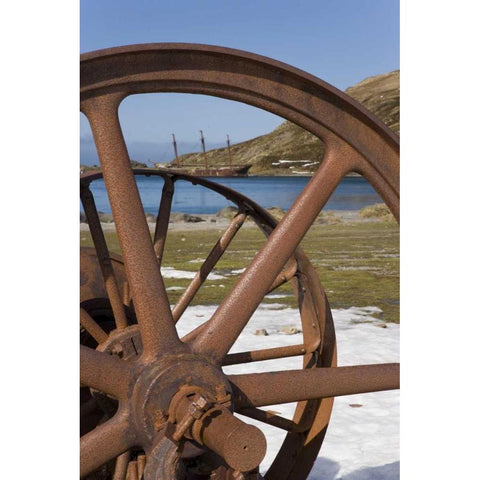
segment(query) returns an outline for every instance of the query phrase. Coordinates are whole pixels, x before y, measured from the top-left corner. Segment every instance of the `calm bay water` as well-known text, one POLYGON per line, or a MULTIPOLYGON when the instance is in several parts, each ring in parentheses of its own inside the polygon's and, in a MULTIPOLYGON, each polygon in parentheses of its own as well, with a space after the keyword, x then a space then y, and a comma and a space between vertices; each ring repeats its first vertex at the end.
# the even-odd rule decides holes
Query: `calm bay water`
MULTIPOLYGON (((305 177, 230 177, 220 178, 216 177, 208 179, 238 191, 265 208, 278 207, 287 210, 311 178, 305 177)), ((184 181, 176 181, 175 186, 175 194, 173 198, 172 211, 194 214, 213 214, 230 203, 220 195, 199 185, 193 185, 184 181)), ((381 198, 363 177, 346 177, 340 183, 323 210, 358 210, 368 205, 382 202, 381 198)), ((152 177, 136 176, 137 182, 144 208, 147 213, 157 214, 163 182, 162 177, 152 177)), ((98 210, 107 213, 111 212, 103 180, 97 180, 91 183, 91 188, 98 210)))

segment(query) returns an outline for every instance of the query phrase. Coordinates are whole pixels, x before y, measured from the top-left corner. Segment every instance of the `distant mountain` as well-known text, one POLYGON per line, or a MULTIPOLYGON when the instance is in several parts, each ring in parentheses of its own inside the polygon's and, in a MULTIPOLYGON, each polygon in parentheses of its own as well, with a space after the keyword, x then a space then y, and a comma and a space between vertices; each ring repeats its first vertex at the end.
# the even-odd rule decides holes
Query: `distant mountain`
MULTIPOLYGON (((318 167, 323 157, 324 151, 324 145, 318 138, 288 120, 269 133, 231 146, 232 163, 240 165, 251 164, 250 174, 276 175, 301 174, 313 173, 318 167)), ((399 134, 399 70, 390 73, 369 77, 355 85, 346 89, 345 93, 357 100, 378 117, 395 132, 399 134)), ((229 163, 227 148, 219 148, 207 151, 206 155, 209 166, 225 165, 229 163)), ((179 156, 181 166, 192 165, 202 166, 204 162, 203 153, 192 153, 179 156)))
POLYGON ((399 135, 400 127, 399 121, 400 119, 400 93, 399 89, 400 73, 398 70, 385 74, 369 77, 352 87, 347 88, 344 92, 359 102, 370 111, 382 120, 390 129, 399 135))

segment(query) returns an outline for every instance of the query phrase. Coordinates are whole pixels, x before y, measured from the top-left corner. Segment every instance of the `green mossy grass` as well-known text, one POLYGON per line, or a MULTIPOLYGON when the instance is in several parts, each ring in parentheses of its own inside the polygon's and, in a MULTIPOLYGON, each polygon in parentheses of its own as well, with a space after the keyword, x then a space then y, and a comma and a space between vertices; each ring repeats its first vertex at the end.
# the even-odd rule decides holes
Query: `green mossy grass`
MULTIPOLYGON (((399 226, 394 222, 365 222, 328 225, 313 225, 303 240, 301 245, 317 270, 330 302, 332 308, 340 308, 374 306, 379 307, 383 312, 375 315, 386 322, 399 322, 399 226)), ((225 277, 217 280, 207 280, 197 294, 191 305, 219 304, 238 278, 232 271, 245 268, 266 240, 258 228, 250 225, 241 229, 213 271, 225 277)), ((219 229, 205 230, 195 228, 190 230, 173 230, 168 233, 164 256, 163 265, 179 270, 196 272, 203 263, 194 260, 204 260, 223 231, 219 229)), ((265 298, 266 303, 280 303, 290 307, 296 307, 296 302, 292 287, 288 284, 277 289, 274 293, 287 295, 281 298, 265 298)), ((116 253, 120 253, 117 236, 112 230, 104 233, 110 250, 116 253)), ((190 283, 190 279, 173 279, 165 278, 165 287, 185 287, 190 283)), ((89 232, 81 232, 81 246, 93 246, 89 232)), ((168 290, 169 301, 173 304, 179 299, 182 290, 168 290)))

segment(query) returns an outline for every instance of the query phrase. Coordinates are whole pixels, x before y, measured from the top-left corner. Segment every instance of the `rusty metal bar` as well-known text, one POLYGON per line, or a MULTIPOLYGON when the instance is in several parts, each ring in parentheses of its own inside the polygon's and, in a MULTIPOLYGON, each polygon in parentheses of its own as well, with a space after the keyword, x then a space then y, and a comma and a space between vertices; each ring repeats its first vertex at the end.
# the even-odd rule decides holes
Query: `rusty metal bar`
POLYGON ((80 308, 80 323, 86 330, 95 340, 99 344, 103 343, 108 337, 108 335, 92 317, 88 313, 84 308, 80 308))
POLYGON ((246 214, 240 213, 234 217, 225 231, 212 249, 199 270, 179 299, 172 312, 174 321, 177 322, 196 294, 201 286, 204 282, 229 245, 244 222, 246 218, 246 214))
MULTIPOLYGON (((308 260, 303 250, 300 247, 296 252, 299 269, 300 270, 295 287, 299 301, 300 312, 305 346, 308 352, 318 351, 318 355, 324 355, 324 345, 326 338, 329 338, 330 345, 335 345, 335 340, 334 329, 329 330, 328 324, 333 326, 333 320, 326 296, 315 269, 308 260)), ((329 357, 328 352, 325 358, 329 357)))
POLYGON ((301 432, 306 429, 300 427, 299 425, 294 422, 290 420, 275 414, 271 412, 255 408, 247 408, 237 412, 237 413, 262 422, 267 424, 289 432, 301 432))
POLYGON ((139 480, 140 477, 138 475, 138 470, 137 461, 131 461, 128 466, 126 480, 139 480))
POLYGON ((88 386, 99 390, 120 399, 126 398, 128 389, 128 385, 131 375, 131 370, 129 364, 114 356, 80 345, 80 381, 83 386, 88 386))
POLYGON ((113 480, 125 480, 126 475, 131 453, 130 454, 130 449, 119 456, 118 456, 116 460, 114 473, 112 479, 113 480))
POLYGON ((196 328, 185 335, 181 338, 181 341, 185 343, 190 343, 194 341, 198 336, 201 332, 205 331, 206 328, 208 328, 209 320, 207 320, 196 328))
POLYGON ((365 365, 347 367, 320 368, 305 370, 297 370, 239 375, 229 375, 228 378, 235 388, 234 397, 235 410, 240 410, 244 408, 255 407, 314 399, 396 389, 399 389, 399 363, 387 364, 365 365))
POLYGON ((266 349, 235 353, 229 354, 223 359, 222 366, 226 366, 275 359, 280 358, 284 358, 302 355, 312 352, 306 350, 306 346, 302 344, 303 345, 296 345, 270 348, 266 349))
POLYGON ((136 443, 136 439, 132 433, 128 419, 124 416, 117 413, 114 417, 81 437, 80 444, 80 476, 84 477, 108 461, 122 454, 130 448, 136 443))
POLYGON ((162 353, 185 350, 185 345, 179 340, 173 320, 166 291, 155 254, 149 230, 138 190, 131 167, 129 157, 118 118, 118 106, 124 95, 114 94, 91 99, 82 103, 82 109, 89 120, 99 157, 117 231, 132 297, 144 347, 142 356, 146 359, 162 353))
POLYGON ((146 460, 146 455, 141 454, 137 456, 137 470, 138 478, 141 479, 145 468, 146 460))
POLYGON ((174 184, 172 180, 169 176, 164 176, 164 185, 162 191, 161 199, 158 212, 153 242, 155 254, 157 259, 160 266, 162 262, 163 253, 167 235, 169 221, 174 190, 174 184))
POLYGON ((178 154, 177 145, 175 137, 175 134, 172 133, 173 143, 174 150, 175 156, 175 160, 171 163, 178 166, 179 164, 178 154))
POLYGON ((206 155, 205 142, 202 129, 201 131, 200 129, 201 140, 203 155, 204 159, 204 163, 205 169, 208 169, 207 157, 206 155))
POLYGON ((211 318, 206 329, 199 334, 192 343, 194 351, 207 355, 218 364, 228 352, 234 343, 277 276, 290 257, 340 181, 351 168, 350 158, 342 154, 339 145, 337 148, 327 145, 327 150, 323 161, 318 170, 284 217, 274 230, 266 243, 237 282, 211 318))
POLYGON ((228 153, 229 165, 231 169, 232 167, 232 159, 231 154, 230 141, 228 133, 227 135, 227 145, 228 153))
POLYGON ((297 272, 298 267, 297 262, 293 256, 288 261, 284 268, 277 276, 274 280, 267 293, 274 291, 274 290, 290 280, 297 272))
POLYGON ((88 186, 80 188, 81 198, 87 220, 97 255, 105 286, 106 291, 111 305, 117 329, 122 329, 127 327, 128 323, 120 293, 116 279, 107 244, 105 239, 96 207, 93 195, 88 186))
POLYGON ((254 426, 245 423, 236 417, 226 407, 217 405, 217 406, 207 411, 196 423, 199 427, 193 427, 193 437, 198 443, 203 444, 221 456, 232 468, 242 471, 249 471, 258 466, 266 453, 266 440, 261 430, 254 426))

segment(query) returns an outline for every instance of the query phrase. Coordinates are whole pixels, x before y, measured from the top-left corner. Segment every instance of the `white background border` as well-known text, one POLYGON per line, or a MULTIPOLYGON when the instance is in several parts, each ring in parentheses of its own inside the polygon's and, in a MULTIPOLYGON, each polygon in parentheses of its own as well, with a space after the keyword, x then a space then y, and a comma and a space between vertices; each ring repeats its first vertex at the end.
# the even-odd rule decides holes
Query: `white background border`
MULTIPOLYGON (((478 69, 478 7, 471 1, 444 2, 401 0, 401 101, 402 215, 401 240, 402 410, 401 478, 469 478, 478 468, 479 407, 477 403, 479 318, 477 306, 479 283, 478 184, 480 180, 478 69)), ((3 170, 1 191, 2 251, 2 387, 3 475, 18 478, 76 479, 78 467, 78 312, 74 306, 78 300, 78 205, 79 125, 78 100, 79 4, 57 0, 48 2, 23 2, 2 7, 1 43, 2 47, 1 101, 3 170)))

